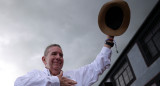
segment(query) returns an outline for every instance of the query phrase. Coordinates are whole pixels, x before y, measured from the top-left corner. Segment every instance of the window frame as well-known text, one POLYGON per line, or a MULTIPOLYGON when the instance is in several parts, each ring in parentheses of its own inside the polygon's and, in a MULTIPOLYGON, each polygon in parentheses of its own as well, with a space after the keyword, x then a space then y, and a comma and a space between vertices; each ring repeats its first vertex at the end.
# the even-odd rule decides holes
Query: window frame
MULTIPOLYGON (((159 7, 160 3, 158 3, 155 8, 151 13, 146 21, 146 23, 145 21, 141 28, 143 28, 142 32, 141 30, 142 33, 139 37, 137 43, 139 47, 144 59, 146 64, 148 67, 156 61, 160 56, 160 50, 157 48, 156 43, 154 43, 153 44, 156 49, 158 53, 154 56, 150 55, 152 54, 146 53, 149 52, 149 50, 147 46, 147 43, 144 42, 145 37, 146 39, 146 34, 151 34, 152 29, 153 31, 152 27, 153 28, 155 29, 157 24, 159 28, 158 30, 160 33, 160 16, 159 18, 160 14, 160 9, 159 11, 160 5, 159 7)), ((155 41, 151 38, 149 39, 153 41, 151 42, 153 42, 155 41)), ((153 34, 152 32, 153 37, 156 33, 153 34)))
POLYGON ((160 71, 157 75, 146 84, 144 85, 146 86, 150 86, 154 84, 156 84, 156 86, 160 86, 160 71))
POLYGON ((125 71, 126 71, 127 68, 128 67, 129 67, 132 74, 132 78, 133 77, 128 83, 127 85, 125 82, 124 77, 123 77, 122 77, 124 82, 125 84, 125 86, 130 86, 136 79, 134 72, 130 63, 127 56, 125 55, 123 59, 120 60, 122 61, 118 64, 117 65, 115 69, 116 71, 112 74, 110 78, 114 86, 118 86, 116 84, 116 82, 114 78, 117 73, 121 70, 125 63, 129 63, 128 64, 126 68, 124 69, 126 70, 123 69, 123 73, 122 71, 121 74, 119 76, 123 75, 121 76, 123 76, 124 71, 125 71))

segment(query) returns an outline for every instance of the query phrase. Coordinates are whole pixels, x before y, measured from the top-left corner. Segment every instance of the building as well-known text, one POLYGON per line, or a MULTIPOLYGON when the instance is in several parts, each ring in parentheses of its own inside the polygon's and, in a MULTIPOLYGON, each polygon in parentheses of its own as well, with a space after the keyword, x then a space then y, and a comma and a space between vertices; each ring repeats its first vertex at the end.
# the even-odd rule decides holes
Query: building
POLYGON ((118 58, 113 65, 99 85, 100 86, 160 86, 160 2, 159 0, 143 23, 134 36, 118 58))

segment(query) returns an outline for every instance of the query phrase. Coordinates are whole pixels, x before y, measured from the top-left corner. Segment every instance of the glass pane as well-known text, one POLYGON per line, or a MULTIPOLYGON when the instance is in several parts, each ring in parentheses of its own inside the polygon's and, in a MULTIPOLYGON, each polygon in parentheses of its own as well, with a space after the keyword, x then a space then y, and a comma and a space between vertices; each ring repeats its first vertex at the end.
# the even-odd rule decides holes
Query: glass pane
POLYGON ((129 81, 129 77, 126 70, 123 72, 123 74, 124 80, 126 84, 128 84, 130 80, 129 81))
POLYGON ((115 80, 118 78, 119 74, 117 73, 114 77, 115 80))
POLYGON ((129 66, 127 68, 128 75, 130 80, 134 79, 133 78, 133 76, 129 66))
POLYGON ((122 66, 119 72, 121 75, 124 70, 122 66))
POLYGON ((119 78, 120 86, 125 86, 125 84, 122 76, 121 74, 119 78))
POLYGON ((120 75, 121 75, 124 69, 123 68, 122 66, 117 74, 120 75))
POLYGON ((146 43, 150 40, 152 36, 153 36, 151 32, 149 34, 148 33, 146 37, 145 35, 144 42, 146 43))
POLYGON ((155 43, 157 48, 160 50, 160 32, 157 32, 157 34, 155 34, 154 39, 153 37, 154 43, 155 43))
POLYGON ((152 57, 154 57, 157 53, 157 51, 152 41, 149 41, 147 44, 148 49, 152 57))
POLYGON ((128 62, 126 62, 123 67, 124 69, 128 66, 128 62))
POLYGON ((120 86, 119 83, 118 78, 116 81, 116 86, 120 86))

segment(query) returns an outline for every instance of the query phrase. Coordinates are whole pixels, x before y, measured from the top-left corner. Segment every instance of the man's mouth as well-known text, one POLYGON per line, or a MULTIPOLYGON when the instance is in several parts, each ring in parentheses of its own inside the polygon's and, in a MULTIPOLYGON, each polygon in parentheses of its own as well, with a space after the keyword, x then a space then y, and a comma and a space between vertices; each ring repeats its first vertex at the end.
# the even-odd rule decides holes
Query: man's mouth
POLYGON ((56 63, 58 62, 52 64, 56 65, 61 65, 61 63, 56 63))
POLYGON ((52 64, 58 66, 62 64, 62 62, 60 61, 55 61, 51 62, 54 63, 52 64))

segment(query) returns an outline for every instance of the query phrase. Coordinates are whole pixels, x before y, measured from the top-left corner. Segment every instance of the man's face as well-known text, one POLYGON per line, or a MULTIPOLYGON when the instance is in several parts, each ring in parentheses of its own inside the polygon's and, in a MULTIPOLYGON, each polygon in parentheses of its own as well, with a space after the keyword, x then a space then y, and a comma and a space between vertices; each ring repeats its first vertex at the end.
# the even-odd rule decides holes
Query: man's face
POLYGON ((58 75, 60 72, 63 66, 63 61, 64 63, 63 57, 63 53, 61 49, 62 48, 60 48, 57 46, 52 46, 54 47, 50 47, 48 50, 48 52, 47 56, 43 56, 42 59, 42 60, 45 65, 45 67, 49 69, 52 75, 58 75))

